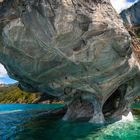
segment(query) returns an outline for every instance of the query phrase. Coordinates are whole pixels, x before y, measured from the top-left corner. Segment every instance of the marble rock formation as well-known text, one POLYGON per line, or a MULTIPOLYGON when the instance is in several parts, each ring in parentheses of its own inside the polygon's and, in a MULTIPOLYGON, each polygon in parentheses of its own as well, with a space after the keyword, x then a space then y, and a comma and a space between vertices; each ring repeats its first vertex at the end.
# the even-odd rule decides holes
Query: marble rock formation
POLYGON ((127 114, 129 110, 128 107, 139 94, 140 88, 139 65, 131 49, 131 38, 124 26, 120 17, 111 5, 109 0, 4 0, 0 5, 0 61, 6 68, 10 77, 18 80, 22 89, 30 91, 40 91, 64 100, 67 107, 67 111, 63 118, 65 120, 74 120, 83 119, 95 123, 102 123, 110 119, 120 119, 122 114, 127 114))

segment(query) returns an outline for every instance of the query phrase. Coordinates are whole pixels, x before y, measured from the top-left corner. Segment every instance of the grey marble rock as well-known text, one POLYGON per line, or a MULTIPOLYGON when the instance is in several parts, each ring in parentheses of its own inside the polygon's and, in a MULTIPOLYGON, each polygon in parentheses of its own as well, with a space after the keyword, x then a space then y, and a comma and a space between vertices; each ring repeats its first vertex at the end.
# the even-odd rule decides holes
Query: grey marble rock
POLYGON ((94 123, 103 123, 110 118, 116 120, 121 118, 121 115, 125 114, 129 111, 128 107, 138 95, 140 95, 139 65, 131 48, 131 37, 125 28, 121 19, 108 0, 26 0, 4 0, 4 2, 0 4, 0 61, 6 68, 10 77, 18 80, 22 89, 30 91, 39 91, 63 99, 68 109, 63 119, 68 120, 86 119, 94 123))

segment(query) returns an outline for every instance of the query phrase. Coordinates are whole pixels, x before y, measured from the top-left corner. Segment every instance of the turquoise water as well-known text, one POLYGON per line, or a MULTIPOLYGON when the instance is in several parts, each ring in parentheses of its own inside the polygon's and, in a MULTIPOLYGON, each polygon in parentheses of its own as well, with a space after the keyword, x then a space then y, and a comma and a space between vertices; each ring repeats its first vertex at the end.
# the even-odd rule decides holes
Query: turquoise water
POLYGON ((102 126, 94 125, 90 123, 84 122, 65 122, 61 120, 61 116, 51 117, 46 117, 45 112, 49 109, 54 109, 62 107, 62 105, 37 105, 33 104, 29 105, 23 105, 19 104, 15 105, 0 105, 0 140, 139 140, 140 138, 140 115, 134 116, 134 121, 122 121, 107 125, 102 126))
POLYGON ((140 104, 134 104, 130 106, 133 108, 140 108, 140 104))

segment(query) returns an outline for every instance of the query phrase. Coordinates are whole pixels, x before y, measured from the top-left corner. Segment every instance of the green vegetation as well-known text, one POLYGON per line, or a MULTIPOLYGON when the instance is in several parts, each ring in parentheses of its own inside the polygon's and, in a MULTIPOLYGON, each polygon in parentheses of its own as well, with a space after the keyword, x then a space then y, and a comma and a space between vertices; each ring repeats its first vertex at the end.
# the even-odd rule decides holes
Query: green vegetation
POLYGON ((14 85, 0 85, 0 104, 17 103, 22 103, 26 104, 35 103, 52 104, 62 104, 65 102, 63 101, 53 97, 46 94, 40 93, 33 93, 22 91, 22 90, 18 88, 17 84, 12 84, 14 85))
POLYGON ((137 35, 138 38, 140 38, 140 32, 138 32, 137 35))
POLYGON ((20 90, 16 84, 12 85, 8 85, 4 86, 1 85, 0 90, 0 103, 33 103, 40 99, 41 94, 24 92, 25 91, 20 90))
POLYGON ((135 30, 135 32, 138 38, 140 38, 140 27, 137 27, 135 30))

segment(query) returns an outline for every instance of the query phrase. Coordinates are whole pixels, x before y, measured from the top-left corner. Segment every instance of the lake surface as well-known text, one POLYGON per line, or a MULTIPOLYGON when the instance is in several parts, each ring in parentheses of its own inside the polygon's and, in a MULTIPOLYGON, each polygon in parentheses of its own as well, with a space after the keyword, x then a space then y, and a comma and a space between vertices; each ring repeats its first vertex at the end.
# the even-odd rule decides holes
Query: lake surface
POLYGON ((53 109, 60 108, 64 105, 47 105, 41 104, 43 105, 33 104, 28 105, 26 104, 17 104, 9 105, 11 104, 5 105, 1 104, 0 107, 0 140, 139 140, 140 138, 140 115, 134 116, 134 121, 120 121, 113 124, 111 124, 103 126, 94 125, 90 123, 84 122, 63 122, 60 116, 53 117, 49 117, 45 115, 45 112, 49 109, 53 109))

